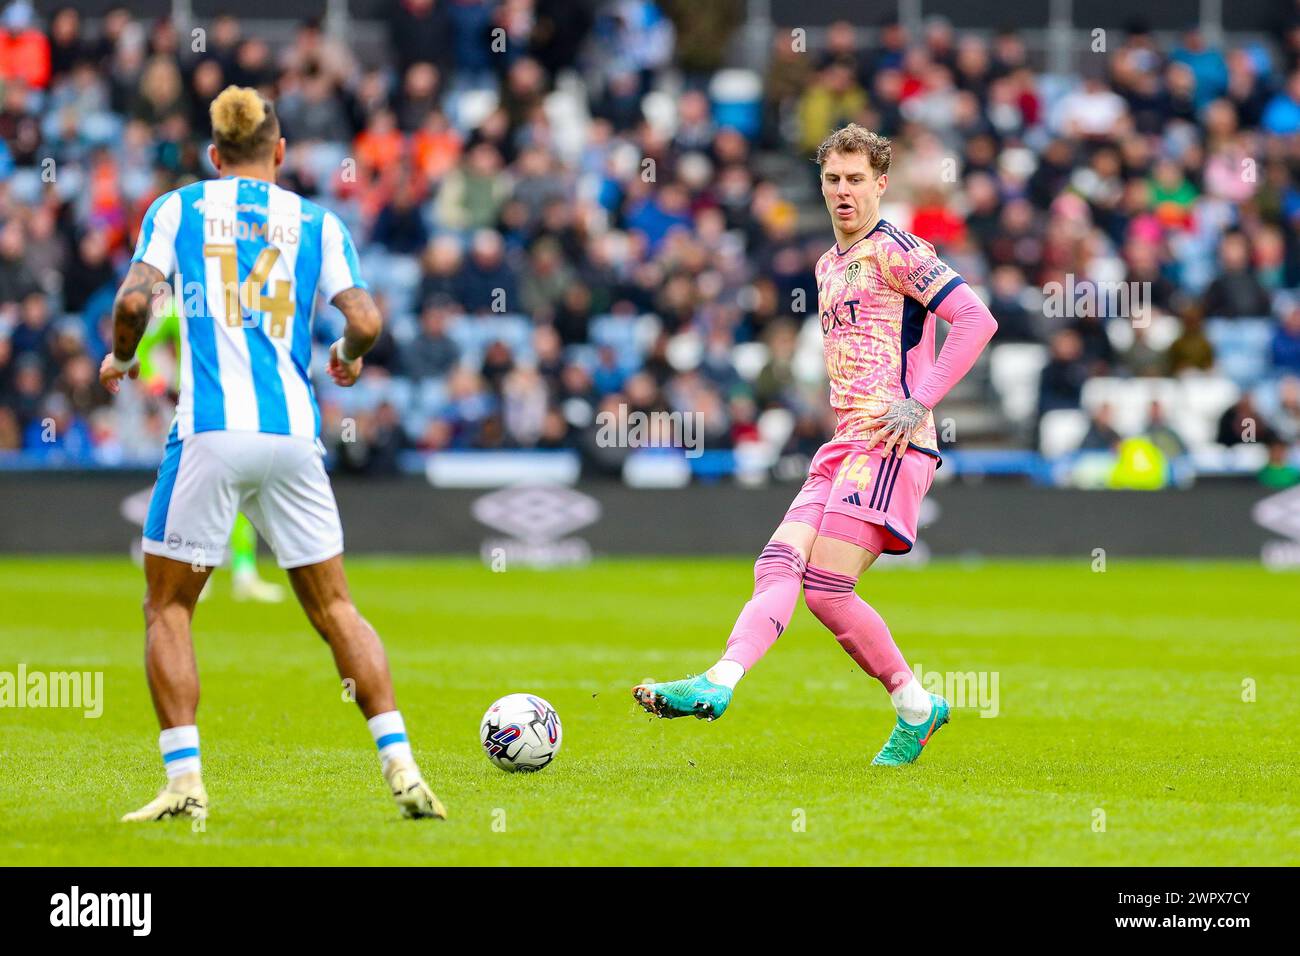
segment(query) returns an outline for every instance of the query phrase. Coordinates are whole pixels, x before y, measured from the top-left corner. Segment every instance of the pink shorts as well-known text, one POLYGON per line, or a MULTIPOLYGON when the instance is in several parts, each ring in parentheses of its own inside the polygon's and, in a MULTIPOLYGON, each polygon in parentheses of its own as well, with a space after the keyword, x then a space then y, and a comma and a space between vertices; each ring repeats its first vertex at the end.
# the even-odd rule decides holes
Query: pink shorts
POLYGON ((936 454, 911 444, 901 459, 893 453, 882 462, 881 444, 867 451, 865 441, 840 441, 826 442, 814 456, 806 481, 787 512, 784 521, 798 521, 817 528, 819 534, 847 541, 878 554, 907 554, 912 548, 916 539, 921 501, 930 488, 939 460, 936 454))

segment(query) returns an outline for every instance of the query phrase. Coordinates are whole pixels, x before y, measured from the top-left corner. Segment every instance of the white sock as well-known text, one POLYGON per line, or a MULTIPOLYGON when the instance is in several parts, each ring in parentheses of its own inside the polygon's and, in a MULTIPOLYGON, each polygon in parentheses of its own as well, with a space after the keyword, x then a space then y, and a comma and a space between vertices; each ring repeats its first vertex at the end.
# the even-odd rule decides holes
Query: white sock
POLYGON ((367 724, 377 745, 383 771, 387 773, 390 762, 395 758, 400 758, 407 762, 413 761, 411 748, 405 730, 404 723, 399 711, 391 711, 369 718, 367 724))
POLYGON ((917 679, 913 675, 907 682, 891 693, 891 699, 899 716, 908 724, 919 725, 930 719, 932 708, 932 703, 929 693, 924 690, 917 679))
POLYGON ((161 730, 159 737, 159 746, 165 765, 166 774, 169 780, 188 773, 199 773, 201 769, 199 750, 199 735, 196 725, 185 725, 161 730))
POLYGON ((745 673, 744 667, 737 662, 724 659, 715 664, 706 674, 707 678, 713 682, 733 690, 738 682, 745 673))

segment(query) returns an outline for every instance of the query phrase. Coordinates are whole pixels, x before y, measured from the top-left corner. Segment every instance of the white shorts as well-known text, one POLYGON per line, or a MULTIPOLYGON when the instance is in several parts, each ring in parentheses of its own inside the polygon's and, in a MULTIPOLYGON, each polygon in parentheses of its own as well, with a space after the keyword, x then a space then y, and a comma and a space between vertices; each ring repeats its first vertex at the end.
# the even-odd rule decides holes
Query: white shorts
POLYGON ((318 563, 343 552, 343 536, 337 506, 323 464, 323 450, 319 443, 291 436, 235 431, 209 431, 169 440, 150 501, 142 544, 144 552, 206 567, 223 565, 237 512, 242 511, 273 550, 282 569, 318 563))

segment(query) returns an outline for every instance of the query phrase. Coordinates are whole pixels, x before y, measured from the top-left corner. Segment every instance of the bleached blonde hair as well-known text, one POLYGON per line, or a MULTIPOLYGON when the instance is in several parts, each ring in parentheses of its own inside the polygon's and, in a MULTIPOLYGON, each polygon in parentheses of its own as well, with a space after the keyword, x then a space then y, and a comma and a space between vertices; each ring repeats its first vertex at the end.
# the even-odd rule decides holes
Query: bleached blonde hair
POLYGON ((232 163, 240 163, 266 158, 273 149, 280 136, 280 127, 273 105, 252 88, 230 85, 213 100, 209 111, 212 124, 214 145, 223 160, 232 163))

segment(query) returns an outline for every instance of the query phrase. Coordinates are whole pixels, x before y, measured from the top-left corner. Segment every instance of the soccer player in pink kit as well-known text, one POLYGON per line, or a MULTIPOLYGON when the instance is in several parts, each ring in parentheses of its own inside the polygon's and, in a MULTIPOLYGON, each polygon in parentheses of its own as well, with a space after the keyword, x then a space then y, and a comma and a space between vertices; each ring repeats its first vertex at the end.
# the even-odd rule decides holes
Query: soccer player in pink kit
POLYGON ((854 592, 859 577, 882 554, 907 554, 915 541, 921 500, 928 491, 940 461, 932 409, 970 369, 997 328, 992 315, 959 275, 938 257, 930 244, 880 218, 879 205, 887 186, 891 143, 854 123, 833 133, 818 149, 821 186, 837 242, 817 263, 818 301, 831 400, 839 421, 834 437, 815 454, 806 482, 756 562, 754 595, 740 613, 721 659, 705 674, 672 682, 637 685, 632 694, 645 709, 661 717, 695 716, 714 720, 725 712, 737 682, 764 655, 788 625, 802 588, 807 606, 867 674, 881 681, 898 714, 892 734, 872 763, 892 766, 914 762, 934 732, 949 719, 949 702, 921 688, 881 616, 854 592), (936 361, 935 314, 952 325, 936 361))

